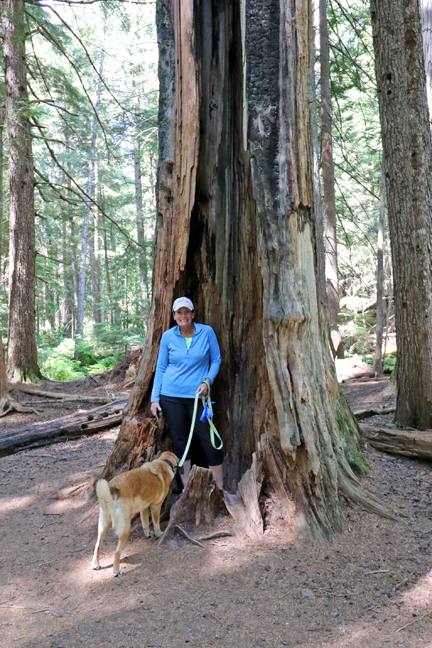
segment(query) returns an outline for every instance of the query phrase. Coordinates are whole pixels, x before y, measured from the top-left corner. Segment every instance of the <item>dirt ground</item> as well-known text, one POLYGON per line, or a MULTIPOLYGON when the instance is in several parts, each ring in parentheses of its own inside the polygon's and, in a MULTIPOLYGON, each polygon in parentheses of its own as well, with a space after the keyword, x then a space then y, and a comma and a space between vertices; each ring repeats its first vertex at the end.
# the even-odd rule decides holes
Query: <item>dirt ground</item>
MULTIPOLYGON (((396 522, 385 520, 343 503, 347 527, 333 542, 320 544, 268 527, 261 543, 229 537, 206 542, 203 549, 182 539, 157 549, 155 541, 144 538, 137 521, 123 552, 121 579, 112 577, 112 559, 117 539, 110 530, 102 548, 100 572, 89 569, 97 531, 97 506, 73 489, 99 473, 118 433, 118 428, 90 437, 31 450, 0 459, 0 533, 2 549, 0 583, 0 647, 34 648, 139 648, 143 647, 178 648, 182 646, 240 648, 292 646, 338 648, 405 648, 432 647, 432 464, 385 455, 366 445, 363 449, 372 469, 363 484, 386 502, 406 511, 408 519, 396 522)), ((387 382, 346 384, 344 390, 353 410, 391 404, 394 397, 386 393, 387 382)), ((82 391, 91 395, 108 389, 120 395, 128 375, 101 378, 98 385, 87 385, 82 391)), ((34 417, 16 414, 0 421, 1 430, 21 429, 33 423, 34 417)), ((68 413, 60 403, 43 410, 40 421, 68 413)), ((80 392, 79 382, 70 386, 70 390, 80 392)), ((229 518, 220 525, 230 529, 229 518)), ((33 398, 23 394, 21 399, 28 402, 33 398)))

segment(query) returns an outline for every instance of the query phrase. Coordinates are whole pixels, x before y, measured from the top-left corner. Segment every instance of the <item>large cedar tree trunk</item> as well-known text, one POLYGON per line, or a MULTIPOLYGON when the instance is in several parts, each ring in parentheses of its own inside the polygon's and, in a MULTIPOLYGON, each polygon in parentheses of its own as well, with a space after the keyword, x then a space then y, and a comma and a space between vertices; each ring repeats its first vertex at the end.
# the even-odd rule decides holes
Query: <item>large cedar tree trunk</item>
POLYGON ((9 211, 10 215, 9 234, 9 309, 7 370, 12 381, 38 381, 41 377, 38 365, 35 326, 35 235, 34 180, 30 124, 28 115, 27 78, 25 47, 24 0, 4 0, 2 8, 2 21, 5 70, 7 135, 9 155, 10 189, 9 211))
POLYGON ((141 364, 124 415, 120 436, 104 470, 105 477, 139 464, 151 455, 157 442, 157 428, 149 414, 150 394, 161 334, 170 326, 172 300, 185 293, 194 301, 197 319, 214 327, 222 352, 222 366, 212 391, 216 404, 217 424, 225 441, 225 484, 232 491, 250 464, 263 434, 278 461, 286 490, 305 513, 313 533, 331 535, 342 523, 338 502, 340 490, 357 499, 363 498, 356 476, 367 468, 358 447, 358 428, 339 389, 328 350, 327 315, 322 310, 318 288, 313 176, 313 159, 308 81, 310 58, 311 12, 307 2, 256 0, 183 1, 173 0, 159 0, 157 10, 160 88, 159 134, 160 138, 158 227, 153 306, 141 364))
POLYGON ((371 7, 381 124, 386 173, 389 227, 391 240, 398 356, 397 361, 397 405, 395 421, 402 426, 429 429, 432 425, 432 274, 431 262, 432 206, 431 184, 432 180, 431 145, 418 0, 371 0, 371 7))

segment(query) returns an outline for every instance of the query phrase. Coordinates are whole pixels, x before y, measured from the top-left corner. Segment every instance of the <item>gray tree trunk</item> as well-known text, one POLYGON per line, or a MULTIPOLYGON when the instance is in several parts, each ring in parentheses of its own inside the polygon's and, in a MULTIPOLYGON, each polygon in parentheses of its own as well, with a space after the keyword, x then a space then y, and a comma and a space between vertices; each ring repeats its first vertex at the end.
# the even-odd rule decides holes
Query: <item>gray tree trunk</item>
MULTIPOLYGON (((85 294, 86 266, 89 218, 90 212, 90 198, 92 191, 96 145, 97 131, 98 124, 96 115, 94 115, 93 121, 91 150, 90 155, 87 185, 87 196, 85 200, 84 217, 82 236, 81 257, 81 261, 79 279, 76 325, 76 331, 77 343, 81 340, 83 336, 84 308, 85 294)), ((99 72, 99 77, 95 105, 95 112, 98 114, 101 90, 101 79, 103 68, 104 50, 102 49, 101 54, 99 72)))
POLYGON ((423 47, 424 61, 425 65, 427 98, 429 110, 429 119, 431 119, 432 113, 432 0, 419 0, 422 27, 423 47))
MULTIPOLYGON (((93 322, 95 326, 94 330, 96 337, 98 333, 97 325, 101 323, 102 319, 101 312, 101 299, 100 276, 99 245, 98 211, 92 209, 90 213, 94 213, 92 232, 90 239, 90 244, 89 248, 91 284, 92 307, 93 315, 93 322)), ((98 165, 95 163, 95 196, 98 192, 98 165)))
POLYGON ((385 218, 385 200, 386 196, 385 175, 385 163, 383 157, 382 162, 380 189, 379 219, 378 226, 377 255, 377 294, 376 317, 376 342, 373 368, 376 375, 381 375, 383 368, 382 351, 383 329, 384 325, 383 310, 384 267, 384 240, 385 218))
POLYGON ((2 278, 2 259, 3 237, 4 200, 3 179, 3 146, 4 126, 5 116, 3 93, 0 93, 0 281, 2 278))
POLYGON ((140 247, 138 259, 139 265, 140 287, 143 313, 148 314, 148 310, 147 306, 148 302, 148 272, 146 244, 144 229, 144 222, 141 175, 141 152, 139 132, 140 128, 140 89, 139 85, 140 65, 138 64, 133 71, 133 86, 135 91, 134 120, 134 164, 135 196, 136 213, 137 235, 137 240, 140 247))
POLYGON ((397 406, 395 420, 401 426, 428 429, 432 427, 432 292, 431 246, 432 238, 432 196, 431 189, 432 173, 431 142, 418 0, 371 0, 371 9, 384 156, 386 163, 386 178, 388 202, 388 215, 392 252, 396 327, 398 351, 397 366, 397 406))
POLYGON ((14 381, 38 381, 41 375, 38 365, 35 326, 35 235, 34 180, 31 133, 28 111, 27 78, 25 45, 24 0, 6 0, 1 4, 5 71, 7 135, 9 155, 10 189, 9 262, 9 302, 8 353, 7 368, 10 379, 14 381))
POLYGON ((322 165, 324 196, 325 235, 327 293, 330 329, 336 328, 339 309, 339 288, 337 254, 336 207, 335 203, 334 170, 332 144, 332 116, 331 103, 329 46, 327 16, 326 9, 328 0, 319 0, 320 59, 321 83, 321 128, 322 150, 322 165))
POLYGON ((321 327, 316 241, 317 237, 312 164, 313 157, 309 98, 311 14, 309 4, 275 0, 225 0, 212 4, 183 0, 180 14, 178 1, 159 0, 157 10, 160 82, 158 204, 158 231, 153 304, 143 356, 124 416, 120 435, 103 474, 110 475, 125 467, 138 465, 155 449, 155 425, 149 413, 151 384, 161 335, 169 326, 173 299, 185 293, 193 299, 197 317, 214 328, 221 346, 222 366, 212 392, 217 403, 218 424, 225 441, 225 483, 232 490, 251 464, 253 452, 265 454, 269 483, 275 485, 275 473, 267 467, 278 465, 280 491, 304 514, 312 533, 328 536, 343 525, 338 499, 340 492, 367 502, 354 474, 366 468, 359 450, 356 424, 339 390, 327 344, 328 334, 321 327))

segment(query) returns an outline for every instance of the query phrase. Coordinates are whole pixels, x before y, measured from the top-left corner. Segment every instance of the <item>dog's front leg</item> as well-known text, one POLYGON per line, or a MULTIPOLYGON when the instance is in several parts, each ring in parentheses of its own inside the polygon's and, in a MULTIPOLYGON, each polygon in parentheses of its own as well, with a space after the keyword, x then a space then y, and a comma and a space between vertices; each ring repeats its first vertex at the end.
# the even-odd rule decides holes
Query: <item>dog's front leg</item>
POLYGON ((157 538, 164 534, 163 533, 160 529, 160 518, 161 504, 154 504, 150 506, 154 530, 154 534, 157 538))
POLYGON ((150 537, 152 535, 150 531, 149 520, 149 513, 148 506, 140 511, 140 516, 143 530, 146 537, 150 537))
POLYGON ((95 570, 100 569, 100 565, 99 561, 100 557, 100 550, 102 542, 105 536, 110 524, 111 520, 110 516, 100 508, 100 511, 98 525, 98 536, 91 565, 91 568, 95 570))

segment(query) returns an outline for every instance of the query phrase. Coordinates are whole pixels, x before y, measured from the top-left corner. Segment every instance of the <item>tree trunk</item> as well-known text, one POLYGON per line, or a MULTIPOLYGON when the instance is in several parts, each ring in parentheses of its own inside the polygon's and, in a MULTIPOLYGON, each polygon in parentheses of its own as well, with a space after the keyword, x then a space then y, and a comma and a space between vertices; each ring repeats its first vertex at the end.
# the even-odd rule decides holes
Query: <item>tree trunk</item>
POLYGON ((24 0, 5 0, 2 9, 2 22, 5 71, 7 136, 8 140, 10 181, 9 270, 9 313, 8 336, 8 361, 7 368, 11 381, 37 381, 42 377, 38 365, 35 329, 35 222, 34 199, 34 178, 30 124, 28 115, 27 78, 25 46, 24 0))
MULTIPOLYGON (((6 366, 5 355, 1 333, 0 334, 0 404, 5 399, 8 393, 7 384, 6 366)), ((2 410, 2 407, 0 407, 0 414, 2 410)))
POLYGON ((376 375, 380 375, 383 369, 382 352, 383 328, 384 324, 383 311, 384 266, 384 239, 385 217, 385 199, 386 195, 385 178, 385 166, 383 157, 382 162, 380 189, 380 199, 379 214, 377 250, 377 294, 376 317, 376 342, 373 368, 376 375))
POLYGON ((432 225, 431 221, 432 205, 431 185, 432 177, 430 128, 426 95, 425 76, 418 0, 372 0, 371 4, 377 78, 384 156, 386 163, 386 178, 388 202, 388 215, 392 252, 396 327, 398 351, 397 366, 397 407, 395 420, 400 426, 427 429, 432 427, 432 272, 430 261, 432 225))
POLYGON ((140 247, 138 259, 139 265, 140 287, 142 306, 142 310, 145 315, 146 322, 148 311, 147 307, 148 301, 148 292, 147 288, 148 278, 146 247, 144 228, 143 203, 142 196, 141 169, 141 152, 139 134, 140 127, 139 123, 140 115, 140 90, 139 83, 140 65, 138 64, 133 71, 133 86, 136 96, 134 104, 134 133, 133 137, 134 145, 134 164, 135 196, 136 213, 137 235, 137 240, 140 247))
POLYGON ((3 180, 3 144, 4 124, 5 114, 3 102, 3 93, 0 93, 0 282, 2 279, 2 272, 1 268, 2 260, 3 234, 3 225, 4 209, 3 205, 4 201, 3 180))
MULTIPOLYGON (((104 253, 105 276, 106 278, 106 289, 108 297, 109 307, 109 319, 111 325, 114 321, 113 314, 112 293, 109 262, 108 249, 106 229, 106 221, 104 216, 102 216, 102 221, 104 253)), ((101 195, 102 206, 103 204, 103 196, 101 195)))
POLYGON ((427 99, 429 111, 429 119, 431 119, 432 113, 432 0, 419 0, 422 27, 423 49, 425 66, 427 99))
MULTIPOLYGON (((95 327, 94 331, 96 336, 98 335, 98 330, 97 325, 101 324, 102 320, 101 303, 101 290, 99 252, 99 218, 98 209, 96 208, 91 211, 94 213, 93 221, 92 234, 90 241, 90 252, 91 290, 92 300, 93 320, 95 327)), ((99 171, 98 164, 95 162, 95 195, 98 196, 99 182, 99 171)))
MULTIPOLYGON (((84 311, 85 289, 86 269, 87 247, 88 232, 90 211, 90 198, 92 191, 92 187, 95 158, 96 142, 98 121, 95 114, 93 119, 92 140, 89 164, 87 187, 85 203, 81 253, 81 261, 78 293, 76 334, 78 343, 82 339, 83 335, 84 311)), ((101 90, 101 78, 103 70, 103 66, 104 50, 102 49, 101 53, 99 75, 95 105, 95 113, 99 111, 99 106, 101 90)))
POLYGON ((70 250, 72 242, 67 235, 67 224, 65 216, 62 222, 62 256, 63 264, 62 268, 63 280, 63 297, 62 320, 62 328, 66 331, 68 338, 72 338, 73 334, 73 299, 71 269, 71 257, 70 250))
POLYGON ((339 289, 337 255, 336 207, 335 203, 334 170, 332 146, 332 116, 331 105, 329 45, 327 17, 326 9, 327 5, 327 0, 319 0, 320 57, 321 87, 321 116, 322 162, 324 197, 325 231, 326 265, 327 293, 330 329, 337 327, 337 321, 339 310, 339 289))
POLYGON ((109 477, 121 469, 138 465, 152 453, 156 443, 156 428, 149 412, 151 383, 162 333, 169 327, 173 298, 186 294, 194 301, 197 318, 214 327, 222 352, 222 367, 212 392, 217 403, 216 414, 225 445, 225 484, 233 491, 249 466, 264 432, 267 451, 276 454, 285 496, 289 491, 313 534, 330 536, 343 525, 339 504, 339 489, 354 499, 367 502, 355 475, 368 469, 358 446, 358 427, 339 389, 328 349, 328 332, 321 322, 317 260, 309 91, 311 14, 309 5, 273 0, 251 0, 248 4, 230 0, 198 4, 185 0, 180 9, 177 0, 159 0, 157 14, 160 61, 160 135, 158 229, 153 305, 142 359, 125 413, 120 434, 103 474, 109 477))

